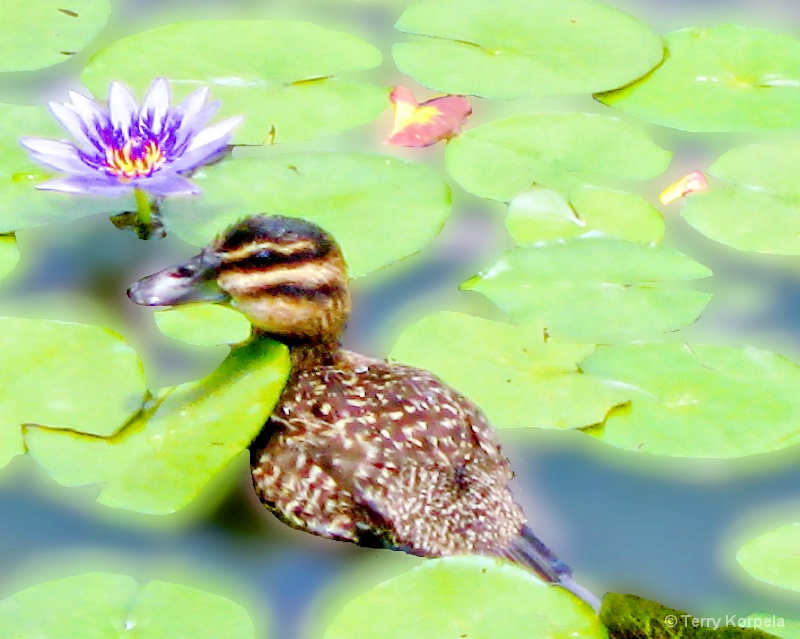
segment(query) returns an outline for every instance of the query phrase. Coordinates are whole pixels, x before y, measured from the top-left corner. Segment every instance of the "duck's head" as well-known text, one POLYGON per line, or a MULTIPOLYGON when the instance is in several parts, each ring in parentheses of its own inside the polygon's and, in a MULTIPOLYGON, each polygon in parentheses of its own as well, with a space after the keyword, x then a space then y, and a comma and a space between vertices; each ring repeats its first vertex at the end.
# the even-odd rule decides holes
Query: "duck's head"
POLYGON ((350 297, 347 281, 346 265, 339 247, 332 237, 316 225, 304 220, 276 215, 258 215, 233 224, 193 258, 144 278, 131 286, 127 294, 134 303, 150 306, 163 306, 205 301, 226 302, 246 315, 260 332, 275 336, 287 343, 339 343, 350 312, 350 297))

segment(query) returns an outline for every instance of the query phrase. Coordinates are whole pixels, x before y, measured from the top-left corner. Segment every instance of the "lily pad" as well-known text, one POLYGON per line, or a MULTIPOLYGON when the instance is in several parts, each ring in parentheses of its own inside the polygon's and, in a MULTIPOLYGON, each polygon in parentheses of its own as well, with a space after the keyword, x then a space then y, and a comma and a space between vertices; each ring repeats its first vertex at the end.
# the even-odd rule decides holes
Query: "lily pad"
POLYGON ((689 131, 754 131, 800 127, 800 42, 790 36, 777 34, 765 30, 732 25, 721 25, 716 27, 682 29, 665 35, 667 51, 664 63, 647 76, 619 90, 595 96, 604 104, 640 118, 666 126, 689 131))
POLYGON ((245 449, 260 431, 278 399, 289 372, 288 350, 281 344, 263 338, 237 349, 209 376, 201 380, 165 389, 154 398, 115 436, 108 438, 91 437, 67 431, 41 428, 28 428, 25 438, 29 454, 58 482, 68 487, 103 483, 98 501, 108 506, 152 514, 166 514, 176 511, 191 502, 207 483, 245 449))
POLYGON ((442 312, 430 316, 412 326, 401 335, 390 354, 391 359, 430 370, 476 402, 487 414, 491 422, 498 428, 534 427, 563 429, 580 427, 601 422, 612 408, 626 402, 632 396, 624 387, 584 374, 578 364, 596 349, 594 344, 562 344, 546 338, 546 334, 541 326, 517 326, 494 322, 458 313, 442 312))
POLYGON ((590 93, 623 86, 643 75, 660 62, 663 56, 663 44, 661 38, 635 19, 607 5, 587 0, 426 0, 410 5, 395 26, 399 30, 429 37, 420 41, 393 45, 393 55, 398 68, 424 85, 447 93, 470 94, 496 99, 505 99, 590 93))
POLYGON ((582 363, 582 369, 588 374, 622 384, 634 392, 630 406, 613 412, 604 424, 587 430, 590 434, 615 447, 664 456, 708 458, 730 458, 775 451, 800 442, 800 397, 796 391, 800 382, 800 367, 779 355, 748 346, 739 348, 672 343, 602 346, 582 363))
POLYGON ((255 635, 252 621, 244 608, 230 600, 211 593, 181 585, 154 580, 142 585, 129 576, 101 573, 88 573, 39 584, 15 594, 0 602, 0 624, 6 637, 38 637, 50 639, 71 639, 78 636, 87 639, 116 639, 125 636, 147 639, 190 637, 194 639, 253 639, 255 635))
POLYGON ((498 260, 462 285, 463 289, 476 290, 489 298, 515 322, 542 322, 550 335, 581 341, 629 340, 638 335, 677 330, 694 322, 712 295, 667 284, 712 275, 707 268, 679 252, 662 246, 633 243, 610 237, 581 237, 564 241, 543 242, 534 246, 512 249, 501 256, 498 260))
POLYGON ((324 639, 350 639, 355 636, 364 639, 440 639, 444 637, 482 637, 487 639, 558 638, 568 636, 578 639, 605 639, 606 634, 596 614, 584 603, 563 589, 545 584, 527 570, 493 558, 474 556, 464 556, 430 560, 404 574, 383 583, 354 599, 343 608, 324 634, 324 639))
POLYGON ((249 321, 242 313, 224 306, 213 304, 190 304, 154 313, 155 322, 161 332, 170 337, 194 345, 236 344, 244 341, 250 337, 252 327, 249 321))
POLYGON ((782 639, 800 639, 800 620, 788 619, 773 614, 763 613, 754 613, 747 616, 742 623, 746 624, 746 627, 763 629, 773 635, 782 639))
POLYGON ((795 142, 760 144, 735 148, 722 155, 708 170, 709 174, 727 181, 722 185, 687 197, 682 210, 682 216, 701 233, 717 241, 742 250, 781 254, 800 254, 800 184, 796 178, 800 167, 800 144, 795 142))
POLYGON ((55 176, 33 162, 18 142, 19 137, 27 135, 60 139, 68 137, 45 108, 0 104, 0 234, 60 221, 69 221, 92 214, 104 212, 113 213, 136 208, 133 195, 119 198, 95 196, 79 196, 49 191, 36 191, 35 185, 55 176))
POLYGON ((796 523, 777 528, 747 542, 738 552, 736 558, 740 565, 752 576, 759 580, 781 588, 800 592, 800 523, 796 523))
POLYGON ((195 174, 193 181, 204 191, 201 199, 186 198, 167 200, 162 207, 165 221, 174 233, 191 244, 203 246, 228 225, 246 216, 268 212, 305 218, 318 224, 332 234, 342 246, 354 278, 415 253, 439 232, 450 212, 450 191, 430 167, 402 159, 374 154, 330 152, 306 152, 230 161, 195 174))
POLYGON ((0 235, 0 280, 13 270, 19 260, 19 253, 14 235, 10 234, 7 235, 0 235))
POLYGON ((567 194, 575 188, 604 177, 631 180, 641 180, 655 177, 662 173, 670 161, 671 155, 651 141, 643 129, 614 117, 583 113, 536 113, 509 117, 464 132, 447 144, 446 164, 448 172, 465 190, 482 197, 506 202, 537 184, 567 194))
POLYGON ((343 131, 372 120, 388 106, 388 88, 338 79, 335 74, 371 69, 380 65, 382 57, 378 49, 355 36, 301 21, 235 20, 213 20, 174 23, 118 40, 92 57, 81 76, 82 81, 97 96, 105 95, 109 83, 114 80, 122 81, 142 94, 155 77, 168 77, 179 99, 201 85, 210 85, 213 97, 221 100, 221 117, 244 115, 244 123, 234 132, 233 143, 255 145, 306 140, 343 131))
POLYGON ((573 190, 569 200, 558 192, 541 187, 535 187, 516 196, 509 204, 506 225, 510 234, 519 245, 529 245, 541 241, 572 238, 593 232, 598 232, 630 241, 647 242, 657 242, 662 239, 664 231, 664 220, 660 213, 639 195, 598 187, 586 186, 573 190))
POLYGON ((6 2, 3 6, 3 19, 0 23, 0 72, 25 71, 51 66, 68 60, 72 55, 82 50, 106 25, 110 12, 109 0, 38 0, 34 2, 6 2))
POLYGON ((22 424, 32 423, 84 433, 89 437, 108 436, 118 431, 141 405, 146 391, 141 362, 133 349, 112 331, 93 326, 46 320, 2 317, 0 321, 0 350, 4 364, 0 372, 0 404, 3 408, 0 414, 0 467, 5 466, 15 455, 24 453, 22 424))

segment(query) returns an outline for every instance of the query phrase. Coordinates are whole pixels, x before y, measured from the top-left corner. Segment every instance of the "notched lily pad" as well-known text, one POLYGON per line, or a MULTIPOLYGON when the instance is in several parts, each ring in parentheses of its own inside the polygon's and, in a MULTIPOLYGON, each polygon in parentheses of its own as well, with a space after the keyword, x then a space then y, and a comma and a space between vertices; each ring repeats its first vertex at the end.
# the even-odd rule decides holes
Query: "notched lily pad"
POLYGON ((235 344, 243 342, 250 337, 252 326, 247 318, 241 313, 228 307, 214 304, 191 304, 155 312, 154 316, 156 324, 161 332, 168 336, 192 345, 202 345, 235 344))
POLYGON ((110 438, 90 437, 66 431, 41 428, 28 428, 25 438, 29 453, 56 481, 69 487, 103 483, 98 501, 108 506, 152 514, 167 514, 184 507, 255 438, 278 400, 289 371, 288 350, 282 344, 261 338, 235 350, 211 375, 201 380, 165 389, 147 404, 118 434, 110 438))
POLYGON ((726 181, 708 190, 687 196, 681 215, 699 231, 710 238, 738 249, 779 254, 800 254, 800 182, 796 179, 800 168, 800 142, 749 145, 732 149, 720 157, 708 170, 708 174, 726 181))
POLYGON ((106 24, 110 13, 109 0, 38 0, 34 2, 7 2, 3 4, 3 19, 0 23, 0 72, 26 71, 51 66, 65 61, 88 45, 106 24))
POLYGON ((112 331, 99 327, 48 320, 1 317, 0 322, 0 351, 3 361, 0 374, 0 467, 6 465, 14 455, 25 453, 22 424, 32 423, 84 433, 87 437, 108 436, 118 431, 141 405, 146 391, 142 365, 135 351, 112 331))
POLYGON ((430 560, 404 574, 383 583, 354 599, 344 607, 325 632, 324 639, 350 639, 355 636, 364 639, 440 639, 444 637, 480 637, 510 639, 530 638, 553 639, 569 636, 578 639, 605 639, 606 634, 595 613, 584 603, 563 589, 545 584, 536 578, 530 571, 497 559, 475 556, 463 556, 430 560))
POLYGON ((631 394, 623 387, 583 374, 578 364, 596 348, 593 344, 563 344, 547 339, 544 327, 535 325, 516 326, 494 322, 458 313, 443 312, 429 316, 408 329, 400 336, 390 355, 391 359, 430 370, 473 400, 486 412, 491 422, 498 428, 534 427, 563 429, 580 427, 601 422, 612 408, 626 402, 631 394))
POLYGON ((541 187, 535 187, 516 196, 509 204, 506 225, 511 236, 520 245, 529 245, 541 241, 572 238, 594 232, 598 232, 630 241, 645 242, 660 242, 664 232, 664 220, 660 213, 639 195, 599 187, 585 186, 572 191, 569 200, 558 192, 541 187))
POLYGON ((586 431, 612 446, 663 456, 709 458, 729 458, 775 451, 800 442, 800 397, 796 391, 800 382, 800 367, 779 355, 748 346, 739 348, 671 343, 601 346, 581 364, 587 374, 621 383, 634 392, 630 406, 611 413, 605 424, 586 431))
POLYGON ((800 42, 789 36, 776 34, 765 30, 732 25, 721 25, 713 27, 680 29, 664 36, 668 53, 663 64, 641 79, 619 90, 596 96, 601 102, 631 115, 666 126, 689 131, 754 131, 800 127, 800 42))
POLYGON ((777 528, 747 542, 739 551, 736 557, 738 562, 750 575, 759 580, 778 587, 800 592, 800 523, 796 523, 777 528))
POLYGON ((654 144, 643 129, 614 117, 583 113, 535 113, 505 118, 467 131, 448 143, 446 161, 447 171, 465 190, 484 198, 507 201, 536 185, 546 187, 567 195, 575 188, 604 179, 642 180, 655 177, 663 172, 672 155, 654 144))
POLYGON ((84 637, 95 639, 115 639, 125 636, 147 639, 190 637, 194 639, 253 639, 255 635, 252 621, 244 608, 230 600, 215 594, 177 584, 154 580, 142 585, 129 576, 103 573, 88 573, 39 584, 15 594, 0 602, 0 626, 7 637, 39 637, 53 639, 84 637))
POLYGON ((35 164, 19 144, 19 138, 26 135, 61 139, 68 137, 45 108, 0 104, 0 234, 60 221, 68 221, 89 215, 104 212, 111 213, 136 209, 133 195, 123 197, 77 196, 70 194, 36 190, 35 185, 55 177, 45 169, 35 164))
POLYGON ((388 88, 337 78, 337 74, 379 67, 382 57, 378 49, 355 36, 301 21, 261 20, 212 20, 174 23, 116 41, 91 58, 80 78, 95 95, 104 95, 111 80, 122 81, 142 94, 155 77, 168 77, 179 98, 201 85, 210 85, 213 97, 221 101, 221 117, 242 115, 246 118, 233 135, 233 143, 255 145, 306 140, 343 131, 372 120, 388 107, 388 88))
POLYGON ((591 93, 625 85, 652 69, 663 57, 663 46, 661 38, 635 19, 609 6, 588 0, 427 0, 412 4, 402 15, 396 26, 398 30, 430 37, 418 41, 393 45, 393 55, 398 68, 424 85, 447 93, 470 94, 488 98, 503 99, 591 93))
POLYGON ((508 251, 491 265, 463 284, 462 288, 477 291, 489 298, 516 323, 535 322, 545 325, 552 336, 579 341, 629 340, 638 335, 677 330, 695 321, 712 296, 705 293, 675 286, 679 281, 707 277, 712 274, 707 268, 679 252, 662 246, 633 243, 610 237, 581 237, 569 240, 545 242, 508 251))
POLYGON ((0 280, 10 273, 18 263, 20 257, 14 234, 8 234, 6 235, 0 235, 0 280))
POLYGON ((342 246, 353 278, 414 254, 440 231, 450 211, 450 190, 433 170, 426 165, 379 154, 331 152, 306 152, 231 161, 195 174, 193 181, 204 191, 201 199, 169 199, 161 206, 165 221, 174 233, 189 243, 202 246, 228 225, 246 216, 267 212, 302 217, 318 224, 332 234, 342 246))

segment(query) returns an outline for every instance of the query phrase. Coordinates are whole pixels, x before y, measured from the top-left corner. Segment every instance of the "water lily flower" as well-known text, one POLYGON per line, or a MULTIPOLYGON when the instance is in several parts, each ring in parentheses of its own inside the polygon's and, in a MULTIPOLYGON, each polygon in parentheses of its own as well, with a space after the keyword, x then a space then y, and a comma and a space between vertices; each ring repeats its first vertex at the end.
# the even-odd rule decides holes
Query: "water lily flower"
POLYGON ((395 118, 393 128, 389 136, 385 139, 384 143, 392 146, 422 147, 430 146, 443 139, 448 139, 458 134, 462 126, 473 110, 465 97, 456 95, 443 96, 419 104, 407 87, 396 86, 389 97, 395 112, 395 118))
POLYGON ((708 188, 708 183, 704 174, 700 171, 696 170, 683 177, 679 180, 665 189, 660 193, 659 198, 662 204, 666 205, 689 194, 703 191, 708 188))
POLYGON ((73 138, 71 142, 24 136, 20 142, 34 160, 68 175, 36 185, 38 189, 84 194, 119 195, 135 190, 157 196, 195 194, 200 190, 183 177, 200 166, 216 160, 227 151, 232 131, 241 121, 242 117, 232 117, 204 129, 219 107, 219 101, 208 103, 209 89, 205 87, 198 89, 177 106, 171 106, 168 81, 159 77, 151 85, 140 106, 129 89, 119 82, 112 82, 109 88, 106 108, 79 93, 70 92, 71 104, 48 103, 50 112, 73 138))

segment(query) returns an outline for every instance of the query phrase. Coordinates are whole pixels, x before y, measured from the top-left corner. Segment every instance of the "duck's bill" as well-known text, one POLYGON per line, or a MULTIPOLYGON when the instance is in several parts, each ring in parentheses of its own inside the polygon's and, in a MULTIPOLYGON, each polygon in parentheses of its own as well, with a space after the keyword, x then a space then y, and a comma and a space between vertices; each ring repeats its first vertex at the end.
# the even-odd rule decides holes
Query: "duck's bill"
POLYGON ((184 262, 165 269, 142 279, 133 284, 127 292, 130 299, 136 304, 148 306, 166 306, 197 302, 223 302, 228 300, 228 296, 218 287, 216 280, 216 272, 219 265, 218 260, 213 254, 204 252, 184 262))

